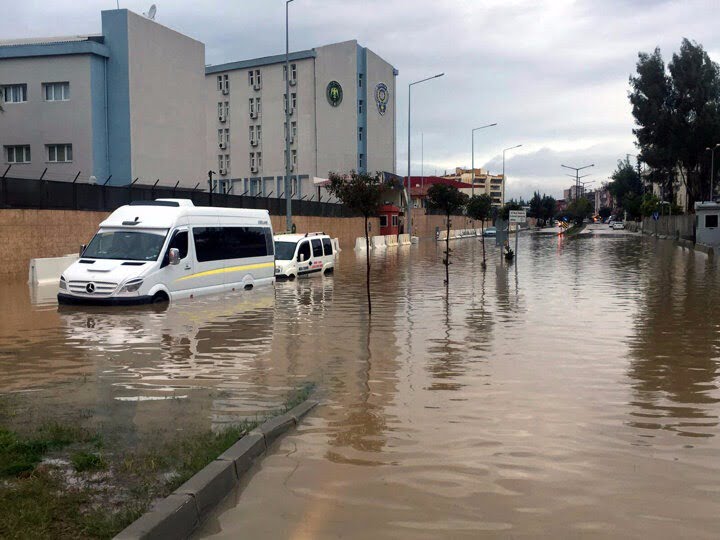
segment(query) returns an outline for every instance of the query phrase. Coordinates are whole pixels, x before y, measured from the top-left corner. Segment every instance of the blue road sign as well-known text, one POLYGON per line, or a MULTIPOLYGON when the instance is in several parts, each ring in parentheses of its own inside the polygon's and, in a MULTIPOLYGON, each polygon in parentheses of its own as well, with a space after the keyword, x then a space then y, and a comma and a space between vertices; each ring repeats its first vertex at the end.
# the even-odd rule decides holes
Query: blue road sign
POLYGON ((659 218, 659 214, 656 210, 656 212, 653 212, 652 217, 656 222, 659 218))

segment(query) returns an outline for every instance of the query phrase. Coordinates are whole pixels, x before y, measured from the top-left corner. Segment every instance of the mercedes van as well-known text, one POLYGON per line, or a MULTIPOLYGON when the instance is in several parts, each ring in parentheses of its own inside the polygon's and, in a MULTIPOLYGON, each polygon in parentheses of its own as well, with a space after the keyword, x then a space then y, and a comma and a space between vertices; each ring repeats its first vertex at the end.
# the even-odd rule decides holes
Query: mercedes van
POLYGON ((276 278, 294 279, 299 276, 328 273, 334 272, 336 253, 331 237, 322 232, 310 232, 305 234, 282 234, 274 236, 275 244, 275 274, 276 278))
POLYGON ((82 246, 79 259, 62 273, 59 285, 58 302, 62 304, 131 304, 152 303, 270 284, 274 283, 274 247, 271 221, 267 210, 197 207, 188 199, 159 199, 154 201, 138 201, 119 208, 100 224, 100 228, 87 246, 82 246))

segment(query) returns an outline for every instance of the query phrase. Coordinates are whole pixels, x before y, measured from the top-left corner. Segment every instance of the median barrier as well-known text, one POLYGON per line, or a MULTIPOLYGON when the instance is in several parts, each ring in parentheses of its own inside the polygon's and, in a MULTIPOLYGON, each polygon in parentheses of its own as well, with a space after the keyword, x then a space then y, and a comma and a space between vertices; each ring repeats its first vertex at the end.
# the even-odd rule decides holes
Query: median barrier
POLYGON ((367 246, 366 245, 366 239, 363 237, 358 237, 360 238, 356 238, 355 246, 355 250, 365 250, 367 246))
POLYGON ((371 245, 372 249, 381 249, 386 247, 385 241, 385 237, 383 236, 373 236, 371 239, 371 245))
POLYGON ((407 245, 411 243, 410 236, 409 234, 400 234, 398 239, 398 243, 401 245, 407 245))
POLYGON ((339 253, 341 250, 339 243, 339 239, 337 238, 332 238, 331 240, 333 248, 333 252, 335 253, 339 253))
POLYGON ((387 235, 383 238, 385 238, 385 243, 387 247, 394 247, 398 246, 398 242, 397 237, 396 235, 387 235))
POLYGON ((39 285, 59 282, 60 275, 73 263, 78 259, 77 255, 73 254, 60 257, 31 259, 29 266, 29 283, 33 285, 39 285))

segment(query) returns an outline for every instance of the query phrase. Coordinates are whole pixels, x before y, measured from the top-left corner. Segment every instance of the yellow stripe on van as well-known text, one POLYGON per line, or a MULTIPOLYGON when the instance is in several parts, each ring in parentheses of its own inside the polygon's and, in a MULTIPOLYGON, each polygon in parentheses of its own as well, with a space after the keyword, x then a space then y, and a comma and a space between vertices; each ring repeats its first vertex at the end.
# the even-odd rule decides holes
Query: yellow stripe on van
POLYGON ((239 266, 210 270, 193 274, 176 279, 175 281, 181 281, 189 279, 225 273, 266 268, 275 266, 274 262, 269 262, 267 263, 262 263, 239 266))

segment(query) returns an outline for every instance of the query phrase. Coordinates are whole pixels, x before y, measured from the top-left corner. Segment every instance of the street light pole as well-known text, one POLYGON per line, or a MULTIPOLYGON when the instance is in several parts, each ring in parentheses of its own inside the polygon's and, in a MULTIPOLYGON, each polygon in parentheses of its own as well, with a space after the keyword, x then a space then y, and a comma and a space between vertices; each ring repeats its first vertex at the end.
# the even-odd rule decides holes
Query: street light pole
POLYGON ((710 197, 709 199, 712 203, 714 192, 714 151, 720 146, 720 142, 711 148, 709 147, 705 150, 711 152, 711 158, 710 179, 710 197))
POLYGON ((474 134, 476 131, 490 127, 496 126, 498 124, 496 123, 486 125, 476 128, 472 129, 471 136, 472 141, 471 146, 471 196, 474 196, 474 177, 475 179, 474 170, 474 134))
POLYGON ((501 198, 501 209, 504 205, 504 197, 506 188, 505 167, 505 153, 510 150, 521 147, 523 145, 521 144, 515 146, 503 149, 502 173, 503 179, 501 198))
POLYGON ((435 78, 442 77, 445 73, 441 73, 430 77, 413 82, 408 85, 408 153, 407 180, 406 203, 406 228, 405 232, 412 237, 411 203, 410 192, 411 194, 411 112, 411 92, 412 86, 435 78))
POLYGON ((290 146, 290 104, 289 81, 290 74, 289 63, 289 5, 293 0, 286 0, 286 43, 285 66, 285 180, 284 184, 285 188, 286 206, 286 229, 289 233, 292 229, 292 193, 290 175, 291 171, 290 146))
POLYGON ((587 168, 594 167, 596 164, 592 164, 577 168, 578 167, 567 166, 561 163, 561 167, 570 169, 575 171, 576 185, 576 195, 575 199, 578 200, 579 197, 578 194, 580 182, 579 181, 581 177, 579 175, 579 171, 587 168))

